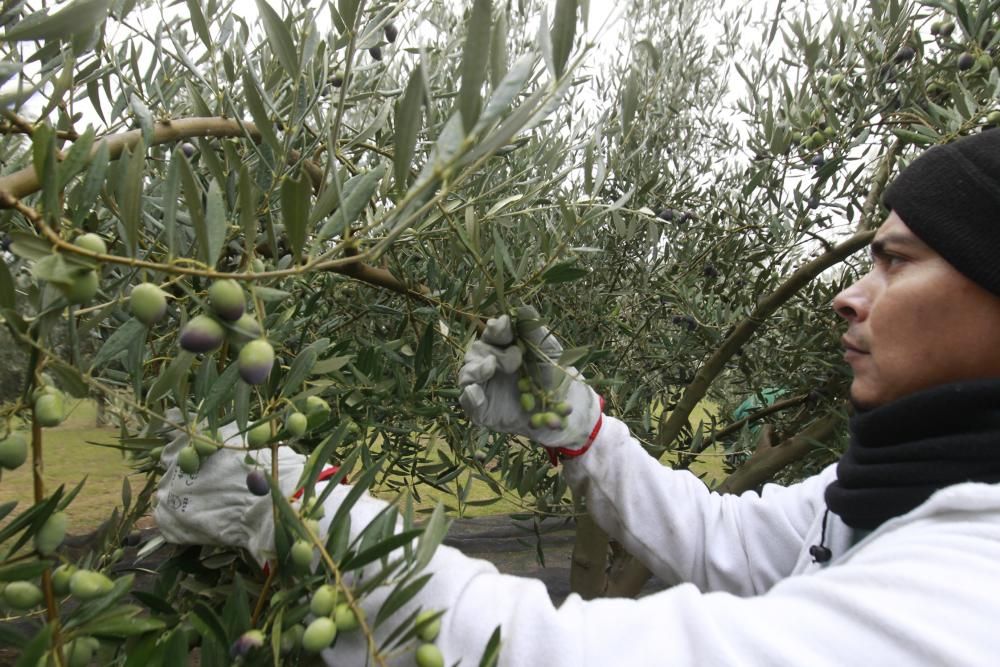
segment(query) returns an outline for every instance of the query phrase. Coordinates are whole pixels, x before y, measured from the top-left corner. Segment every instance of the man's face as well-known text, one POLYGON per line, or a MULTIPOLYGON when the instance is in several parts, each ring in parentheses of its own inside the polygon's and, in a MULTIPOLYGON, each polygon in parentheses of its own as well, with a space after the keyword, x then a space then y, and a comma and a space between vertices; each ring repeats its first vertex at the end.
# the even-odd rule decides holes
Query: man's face
POLYGON ((867 275, 837 295, 833 302, 834 310, 847 321, 848 327, 842 339, 846 359, 854 373, 850 396, 857 407, 876 407, 926 388, 956 381, 1000 376, 1000 298, 969 280, 911 232, 898 215, 893 211, 878 231, 872 244, 873 267, 867 275))

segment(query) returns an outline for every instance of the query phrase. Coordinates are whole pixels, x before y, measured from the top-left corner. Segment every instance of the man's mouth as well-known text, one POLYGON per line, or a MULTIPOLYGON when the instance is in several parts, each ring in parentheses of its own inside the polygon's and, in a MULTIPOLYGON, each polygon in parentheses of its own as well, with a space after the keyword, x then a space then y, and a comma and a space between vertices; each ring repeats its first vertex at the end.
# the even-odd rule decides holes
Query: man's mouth
POLYGON ((868 351, 859 344, 849 339, 846 336, 841 338, 841 344, 845 351, 845 357, 849 355, 853 355, 868 354, 868 351))

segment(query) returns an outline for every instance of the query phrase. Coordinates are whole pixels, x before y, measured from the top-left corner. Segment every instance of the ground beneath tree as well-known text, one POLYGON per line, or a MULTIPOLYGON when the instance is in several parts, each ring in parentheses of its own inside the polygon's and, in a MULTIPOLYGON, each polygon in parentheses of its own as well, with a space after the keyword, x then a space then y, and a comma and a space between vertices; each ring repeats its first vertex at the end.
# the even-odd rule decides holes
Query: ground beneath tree
MULTIPOLYGON (((502 573, 538 579, 544 583, 554 604, 559 605, 569 595, 571 560, 575 529, 573 522, 544 522, 539 525, 537 535, 530 522, 516 522, 504 515, 454 520, 444 543, 458 549, 468 556, 491 561, 502 573), (538 560, 538 543, 543 554, 544 565, 538 560)), ((640 595, 645 595, 664 588, 663 583, 653 578, 645 586, 640 595)))

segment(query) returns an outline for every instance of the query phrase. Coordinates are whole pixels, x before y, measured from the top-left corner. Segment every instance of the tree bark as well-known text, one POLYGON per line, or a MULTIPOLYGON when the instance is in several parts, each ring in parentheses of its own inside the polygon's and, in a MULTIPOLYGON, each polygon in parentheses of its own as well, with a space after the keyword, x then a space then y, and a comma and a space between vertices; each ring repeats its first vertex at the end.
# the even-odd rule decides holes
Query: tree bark
POLYGON ((607 556, 609 541, 607 534, 599 527, 590 515, 582 511, 582 502, 574 500, 578 510, 577 517, 575 539, 571 561, 570 584, 571 590, 585 599, 592 599, 603 595, 606 587, 607 576, 606 571, 607 556))

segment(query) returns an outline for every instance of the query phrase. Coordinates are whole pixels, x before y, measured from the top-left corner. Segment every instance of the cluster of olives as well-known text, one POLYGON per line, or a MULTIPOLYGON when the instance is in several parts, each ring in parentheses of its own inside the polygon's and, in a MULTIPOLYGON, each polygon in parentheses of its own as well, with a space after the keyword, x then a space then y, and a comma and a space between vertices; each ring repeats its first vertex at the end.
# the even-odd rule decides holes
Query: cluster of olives
MULTIPOLYGON (((342 632, 351 632, 360 627, 359 619, 347 602, 337 602, 337 589, 329 584, 323 584, 313 594, 310 601, 310 609, 317 617, 306 626, 298 623, 282 629, 281 652, 287 654, 300 647, 309 653, 318 653, 331 646, 337 635, 342 632)), ((250 651, 263 645, 265 640, 264 632, 253 628, 242 634, 231 646, 230 653, 233 658, 247 655, 250 651)))
POLYGON ((202 460, 212 455, 220 448, 220 444, 212 438, 200 434, 193 438, 191 442, 180 450, 176 459, 177 465, 181 471, 189 475, 195 475, 200 469, 202 460))
POLYGON ((345 601, 338 602, 337 588, 329 584, 323 584, 316 589, 310 599, 310 610, 316 617, 305 627, 301 639, 302 648, 309 652, 319 652, 327 648, 332 644, 338 633, 356 631, 360 626, 360 619, 351 606, 345 601))
POLYGON ((527 375, 523 375, 518 380, 517 386, 520 393, 520 405, 525 412, 530 413, 530 424, 532 428, 539 429, 543 428, 554 429, 564 428, 567 424, 567 417, 572 411, 572 405, 567 402, 556 397, 550 392, 540 387, 527 375))
MULTIPOLYGON (((71 564, 62 564, 52 572, 52 582, 53 592, 60 596, 71 595, 82 602, 98 598, 110 592, 115 583, 101 572, 85 569, 80 569, 71 564)), ((0 598, 8 608, 20 611, 30 610, 42 604, 44 594, 38 585, 30 581, 12 581, 4 585, 0 581, 0 598)))
MULTIPOLYGON (((955 63, 958 70, 964 72, 975 69, 985 74, 992 70, 993 62, 991 56, 985 51, 979 52, 978 57, 974 51, 965 50, 958 54, 955 63)), ((930 32, 935 38, 941 41, 950 41, 955 28, 955 23, 950 20, 939 20, 931 24, 930 32)))
POLYGON ((270 343, 261 336, 262 332, 255 318, 245 311, 246 304, 243 288, 233 279, 222 279, 214 282, 208 289, 208 299, 212 314, 201 314, 194 317, 185 325, 180 334, 180 344, 183 349, 196 353, 213 352, 221 347, 228 330, 234 343, 245 343, 240 351, 238 364, 240 375, 247 383, 257 385, 266 381, 274 362, 274 350, 270 343))
MULTIPOLYGON (((383 28, 383 33, 387 42, 391 43, 395 42, 398 36, 398 28, 393 23, 389 22, 383 28)), ((381 47, 377 45, 368 48, 369 53, 374 60, 379 61, 383 60, 383 55, 381 47)))
POLYGON ((953 33, 955 26, 954 22, 946 20, 943 20, 932 23, 930 31, 936 37, 947 38, 953 33))
POLYGON ((991 57, 988 53, 984 52, 977 57, 972 52, 965 51, 957 56, 956 63, 957 69, 961 71, 967 71, 976 68, 984 73, 988 73, 992 68, 993 62, 991 57))
MULTIPOLYGON (((282 428, 275 434, 273 421, 267 420, 249 429, 246 434, 246 445, 252 449, 259 449, 269 445, 276 435, 299 437, 317 424, 326 421, 331 411, 329 404, 319 397, 311 397, 304 402, 304 413, 296 409, 291 410, 285 417, 282 428)), ((221 446, 213 437, 199 434, 178 452, 177 464, 182 472, 193 476, 199 471, 202 461, 216 452, 221 446)), ((263 496, 269 494, 270 484, 263 471, 253 470, 248 475, 246 481, 247 487, 254 495, 263 496)))
MULTIPOLYGON (((793 143, 800 143, 801 147, 807 151, 814 151, 821 148, 836 136, 836 129, 825 120, 821 109, 816 109, 810 117, 811 123, 806 129, 804 133, 792 130, 791 139, 793 143)), ((843 76, 838 74, 830 79, 831 86, 839 85, 843 80, 843 76)))
POLYGON ((444 667, 444 658, 439 648, 433 643, 440 632, 441 626, 440 613, 433 610, 424 610, 417 615, 414 622, 417 634, 422 643, 416 648, 415 659, 418 667, 444 667))

